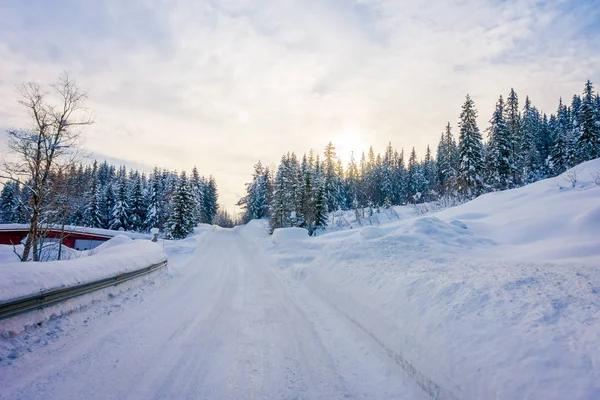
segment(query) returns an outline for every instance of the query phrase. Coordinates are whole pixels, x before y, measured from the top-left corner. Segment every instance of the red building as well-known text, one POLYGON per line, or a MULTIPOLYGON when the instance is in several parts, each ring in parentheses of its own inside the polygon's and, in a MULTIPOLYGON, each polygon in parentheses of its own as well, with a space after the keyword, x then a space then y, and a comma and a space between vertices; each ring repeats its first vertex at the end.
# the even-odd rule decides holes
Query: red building
MULTIPOLYGON (((113 237, 121 232, 90 228, 74 227, 69 226, 62 230, 59 228, 43 228, 43 241, 59 241, 62 236, 63 245, 80 251, 94 248, 113 237)), ((19 245, 27 235, 29 228, 27 225, 19 224, 0 224, 0 244, 9 245, 19 245)))

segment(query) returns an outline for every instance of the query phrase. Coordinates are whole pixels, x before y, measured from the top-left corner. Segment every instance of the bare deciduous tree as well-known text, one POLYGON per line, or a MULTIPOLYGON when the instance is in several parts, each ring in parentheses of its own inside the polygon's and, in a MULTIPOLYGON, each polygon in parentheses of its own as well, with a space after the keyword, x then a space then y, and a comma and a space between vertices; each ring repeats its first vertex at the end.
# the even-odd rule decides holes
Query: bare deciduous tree
POLYGON ((41 235, 42 211, 47 203, 52 172, 74 162, 77 153, 80 134, 79 128, 94 123, 85 105, 87 94, 78 88, 75 82, 64 72, 51 87, 50 91, 46 92, 36 82, 28 82, 19 87, 19 102, 28 112, 30 126, 26 129, 9 131, 8 147, 12 151, 3 163, 1 177, 18 182, 29 192, 30 225, 21 260, 28 261, 31 252, 34 261, 39 261, 38 242, 41 235))

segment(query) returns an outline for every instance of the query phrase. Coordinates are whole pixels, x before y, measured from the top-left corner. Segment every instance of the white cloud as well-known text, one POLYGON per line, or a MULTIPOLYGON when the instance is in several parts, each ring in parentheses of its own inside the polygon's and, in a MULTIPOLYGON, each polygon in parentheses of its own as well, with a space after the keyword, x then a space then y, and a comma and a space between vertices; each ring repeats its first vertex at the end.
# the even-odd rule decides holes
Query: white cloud
POLYGON ((480 125, 485 125, 497 97, 514 87, 523 98, 527 93, 542 110, 553 112, 559 96, 568 97, 581 91, 585 79, 599 80, 598 10, 586 3, 565 2, 460 0, 419 2, 386 0, 273 1, 259 0, 197 1, 132 1, 127 3, 105 0, 85 8, 79 2, 57 1, 50 12, 67 14, 60 27, 42 23, 49 11, 14 7, 3 11, 0 48, 0 125, 12 126, 22 124, 22 116, 14 101, 13 85, 24 80, 52 81, 63 68, 69 70, 90 93, 90 103, 98 122, 87 134, 86 144, 92 151, 149 165, 159 165, 180 170, 197 165, 201 173, 216 175, 223 204, 231 208, 259 157, 266 164, 276 163, 286 150, 304 151, 321 148, 350 124, 380 151, 389 140, 398 147, 415 145, 421 155, 427 143, 434 146, 447 120, 455 125, 465 93, 470 92, 480 110, 480 125))

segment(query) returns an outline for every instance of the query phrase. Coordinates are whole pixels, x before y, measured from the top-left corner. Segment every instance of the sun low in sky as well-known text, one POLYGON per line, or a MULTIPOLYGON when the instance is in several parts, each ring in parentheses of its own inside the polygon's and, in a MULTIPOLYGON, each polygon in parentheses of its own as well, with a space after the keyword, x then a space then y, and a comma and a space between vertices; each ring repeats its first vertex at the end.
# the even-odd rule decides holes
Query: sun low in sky
POLYGON ((364 134, 359 129, 351 127, 352 128, 347 128, 340 132, 332 138, 332 144, 335 146, 337 155, 342 161, 345 168, 350 162, 352 155, 357 163, 359 163, 362 152, 366 154, 369 147, 369 144, 364 134))
POLYGON ((600 83, 600 7, 597 1, 537 2, 526 0, 494 1, 467 0, 407 1, 398 0, 314 1, 285 2, 264 0, 170 1, 149 0, 113 1, 0 1, 0 130, 22 126, 27 119, 16 101, 15 84, 31 80, 51 84, 64 69, 88 92, 96 123, 84 132, 85 146, 95 157, 149 171, 154 166, 189 171, 195 164, 202 174, 216 176, 222 205, 232 210, 259 159, 266 165, 277 164, 283 153, 321 150, 332 140, 345 165, 353 151, 357 162, 370 145, 380 153, 390 141, 395 148, 415 148, 421 158, 428 144, 434 148, 447 121, 455 128, 465 94, 469 93, 478 107, 480 128, 485 129, 498 96, 514 87, 522 100, 527 93, 537 107, 548 113, 556 111, 558 97, 570 98, 587 79, 600 83))

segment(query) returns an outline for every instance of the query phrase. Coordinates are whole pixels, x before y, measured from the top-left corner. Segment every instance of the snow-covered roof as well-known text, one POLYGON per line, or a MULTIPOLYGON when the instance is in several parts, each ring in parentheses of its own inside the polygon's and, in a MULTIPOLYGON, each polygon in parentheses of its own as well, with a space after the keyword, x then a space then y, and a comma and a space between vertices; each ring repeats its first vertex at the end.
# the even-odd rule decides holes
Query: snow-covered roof
MULTIPOLYGON (((74 233, 78 233, 109 237, 114 237, 118 235, 123 235, 133 239, 150 239, 151 235, 134 232, 118 231, 106 229, 75 226, 65 225, 64 230, 74 233)), ((13 223, 11 224, 0 224, 0 231, 25 231, 29 229, 29 224, 19 224, 13 223)), ((49 226, 44 229, 54 229, 61 230, 62 226, 49 226)))

